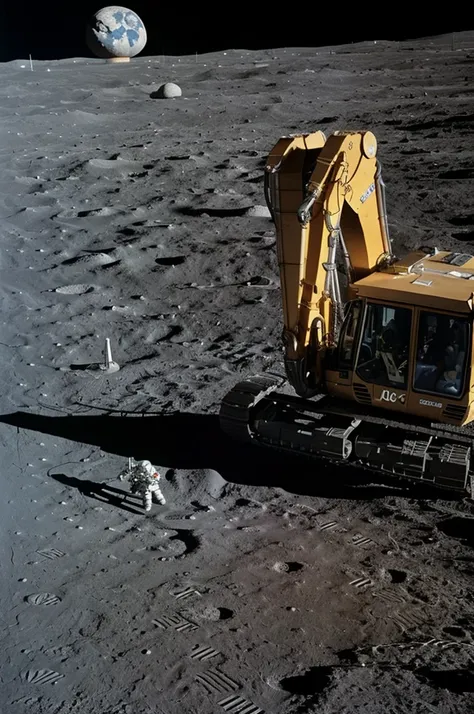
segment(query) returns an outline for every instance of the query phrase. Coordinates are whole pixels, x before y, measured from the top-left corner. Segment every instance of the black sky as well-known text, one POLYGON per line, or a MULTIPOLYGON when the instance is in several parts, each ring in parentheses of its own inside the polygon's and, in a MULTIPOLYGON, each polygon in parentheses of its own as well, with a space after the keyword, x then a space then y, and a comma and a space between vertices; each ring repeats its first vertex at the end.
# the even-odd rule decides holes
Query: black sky
MULTIPOLYGON (((298 46, 316 46, 338 44, 377 39, 396 40, 440 34, 469 29, 453 22, 424 24, 404 23, 397 26, 396 21, 381 21, 368 27, 361 15, 357 25, 357 15, 344 22, 344 10, 339 8, 334 16, 326 3, 324 12, 312 3, 296 5, 254 1, 252 5, 228 2, 195 4, 136 0, 125 5, 139 14, 147 29, 148 41, 143 55, 173 54, 178 55, 229 49, 257 49, 298 46)), ((79 2, 72 0, 27 2, 4 0, 0 5, 0 61, 27 58, 30 52, 35 59, 55 59, 79 56, 87 57, 92 56, 84 41, 86 23, 94 12, 112 2, 79 2)))

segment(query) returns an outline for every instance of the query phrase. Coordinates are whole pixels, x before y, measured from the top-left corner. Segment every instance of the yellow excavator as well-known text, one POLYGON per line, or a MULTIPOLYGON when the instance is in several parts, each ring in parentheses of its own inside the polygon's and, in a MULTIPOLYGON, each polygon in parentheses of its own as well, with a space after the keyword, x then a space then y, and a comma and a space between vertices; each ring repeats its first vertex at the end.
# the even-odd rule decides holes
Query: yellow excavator
POLYGON ((285 376, 270 373, 253 376, 238 383, 223 399, 219 415, 221 427, 231 438, 353 465, 473 495, 473 437, 466 425, 474 419, 474 372, 472 365, 474 298, 474 256, 450 251, 422 249, 399 259, 392 252, 385 207, 385 189, 377 156, 377 140, 372 132, 335 131, 327 138, 321 132, 280 138, 268 157, 265 169, 265 197, 275 225, 283 312, 283 345, 285 376))

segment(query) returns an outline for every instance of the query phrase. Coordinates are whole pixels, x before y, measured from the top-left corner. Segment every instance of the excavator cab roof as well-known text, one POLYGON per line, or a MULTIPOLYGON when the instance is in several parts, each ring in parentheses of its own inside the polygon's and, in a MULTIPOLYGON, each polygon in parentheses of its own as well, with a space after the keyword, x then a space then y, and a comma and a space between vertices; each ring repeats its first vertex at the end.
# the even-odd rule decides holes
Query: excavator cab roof
POLYGON ((401 260, 354 283, 359 296, 371 299, 399 302, 408 305, 427 307, 459 313, 470 313, 474 308, 474 257, 468 254, 440 251, 430 254, 419 251, 411 253, 401 260))

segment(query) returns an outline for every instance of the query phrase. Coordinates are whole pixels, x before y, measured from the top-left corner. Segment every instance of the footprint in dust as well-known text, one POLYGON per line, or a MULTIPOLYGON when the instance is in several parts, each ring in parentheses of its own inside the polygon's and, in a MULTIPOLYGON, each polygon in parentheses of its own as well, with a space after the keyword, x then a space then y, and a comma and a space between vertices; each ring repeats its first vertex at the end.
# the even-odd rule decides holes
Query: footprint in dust
POLYGON ((57 645, 59 646, 53 646, 47 649, 41 650, 46 656, 51 657, 61 658, 61 661, 66 661, 70 657, 73 652, 72 646, 63 646, 57 645))
POLYGON ((54 605, 60 603, 61 599, 56 595, 48 593, 36 593, 38 594, 33 594, 26 597, 25 600, 30 604, 37 606, 43 605, 44 606, 54 605))
POLYGON ((47 669, 43 669, 37 670, 32 669, 26 671, 21 674, 22 679, 26 682, 33 684, 52 684, 56 682, 60 679, 64 677, 64 675, 52 670, 47 669))
POLYGON ((51 560, 59 558, 64 556, 65 554, 64 552, 53 547, 51 548, 47 548, 35 551, 39 554, 51 560))

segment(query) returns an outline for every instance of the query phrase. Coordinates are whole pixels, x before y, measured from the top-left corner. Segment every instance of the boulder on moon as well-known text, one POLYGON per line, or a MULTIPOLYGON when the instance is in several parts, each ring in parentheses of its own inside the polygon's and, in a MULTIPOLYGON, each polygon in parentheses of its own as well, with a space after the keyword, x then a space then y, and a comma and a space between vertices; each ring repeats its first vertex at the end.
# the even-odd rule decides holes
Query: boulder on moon
POLYGON ((147 40, 147 34, 143 22, 137 14, 128 8, 113 5, 102 8, 93 15, 88 24, 86 34, 86 41, 89 48, 96 56, 106 59, 112 59, 119 58, 124 60, 129 59, 143 50, 147 40))
POLYGON ((171 98, 178 97, 182 96, 182 90, 177 84, 170 82, 160 85, 159 89, 151 94, 151 98, 171 98))

